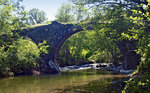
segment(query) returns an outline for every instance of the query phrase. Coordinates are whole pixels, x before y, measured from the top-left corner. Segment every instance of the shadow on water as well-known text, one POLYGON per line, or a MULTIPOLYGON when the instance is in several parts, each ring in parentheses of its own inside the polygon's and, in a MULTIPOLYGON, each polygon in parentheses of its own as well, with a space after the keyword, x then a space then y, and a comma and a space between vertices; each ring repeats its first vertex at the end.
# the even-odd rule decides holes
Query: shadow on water
POLYGON ((78 83, 74 81, 74 85, 77 85, 75 86, 69 86, 64 89, 55 89, 57 90, 61 93, 120 93, 123 88, 123 86, 121 84, 124 78, 125 79, 126 79, 126 75, 118 75, 114 73, 108 71, 100 70, 83 70, 79 71, 70 71, 66 72, 68 71, 61 73, 64 75, 70 75, 79 76, 81 75, 82 77, 86 77, 88 78, 88 82, 82 85, 76 84, 75 83, 78 83), (112 81, 121 81, 117 83, 112 85, 112 81))
POLYGON ((107 71, 97 70, 84 70, 80 71, 70 71, 62 72, 61 75, 49 76, 23 76, 11 78, 8 78, 0 79, 0 93, 120 93, 122 88, 121 88, 119 84, 115 85, 112 86, 111 83, 113 80, 121 80, 128 76, 122 75, 117 75, 107 71))
POLYGON ((66 87, 66 88, 62 90, 63 89, 56 89, 58 90, 62 93, 121 93, 121 90, 124 88, 118 84, 112 85, 111 84, 112 81, 115 80, 119 80, 123 78, 116 78, 110 79, 112 78, 107 78, 105 79, 101 79, 92 81, 85 85, 79 86, 72 86, 66 87))

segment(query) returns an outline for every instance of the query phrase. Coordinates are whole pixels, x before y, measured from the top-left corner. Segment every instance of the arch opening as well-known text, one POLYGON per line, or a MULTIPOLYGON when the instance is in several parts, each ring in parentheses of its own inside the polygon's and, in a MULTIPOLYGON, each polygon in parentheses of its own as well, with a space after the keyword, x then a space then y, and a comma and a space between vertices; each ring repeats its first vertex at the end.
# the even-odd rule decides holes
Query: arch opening
MULTIPOLYGON (((106 52, 101 50, 100 49, 101 48, 103 48, 99 46, 101 45, 98 46, 96 42, 100 41, 101 41, 102 44, 102 42, 103 41, 99 40, 96 41, 95 34, 96 36, 96 31, 92 30, 88 31, 85 31, 73 33, 72 35, 67 36, 67 39, 65 36, 62 40, 59 45, 57 49, 57 51, 55 55, 55 63, 56 61, 59 65, 60 66, 78 65, 93 63, 99 63, 106 62, 108 63, 113 61, 111 52, 109 50, 109 53, 106 52), (73 45, 74 43, 78 43, 78 47, 77 45, 73 45), (62 61, 65 64, 61 64, 62 61), (79 53, 74 53, 75 51, 79 53), (95 48, 97 48, 99 47, 99 49, 97 49, 95 48), (62 52, 60 55, 60 51, 62 52), (99 59, 98 57, 99 55, 99 59), (80 64, 79 62, 80 60, 80 64), (76 50, 73 50, 74 49, 76 50), (99 52, 101 53, 98 53, 99 52), (63 57, 65 58, 62 58, 63 57)), ((116 50, 120 53, 119 49, 115 46, 116 50)), ((100 39, 102 38, 96 37, 100 39)), ((116 44, 111 45, 113 46, 116 44)), ((104 48, 104 45, 103 47, 104 48)))

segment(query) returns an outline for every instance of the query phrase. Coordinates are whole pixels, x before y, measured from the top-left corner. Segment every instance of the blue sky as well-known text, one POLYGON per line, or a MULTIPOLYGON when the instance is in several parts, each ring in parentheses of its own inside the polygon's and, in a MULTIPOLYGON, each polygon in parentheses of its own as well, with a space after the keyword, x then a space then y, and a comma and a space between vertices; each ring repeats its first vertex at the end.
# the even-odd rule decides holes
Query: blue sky
POLYGON ((23 0, 23 1, 22 5, 25 6, 26 11, 27 10, 29 10, 33 8, 39 8, 37 9, 45 11, 47 16, 49 20, 54 20, 55 18, 55 14, 56 16, 57 11, 61 6, 61 4, 66 3, 69 1, 67 0, 23 0))

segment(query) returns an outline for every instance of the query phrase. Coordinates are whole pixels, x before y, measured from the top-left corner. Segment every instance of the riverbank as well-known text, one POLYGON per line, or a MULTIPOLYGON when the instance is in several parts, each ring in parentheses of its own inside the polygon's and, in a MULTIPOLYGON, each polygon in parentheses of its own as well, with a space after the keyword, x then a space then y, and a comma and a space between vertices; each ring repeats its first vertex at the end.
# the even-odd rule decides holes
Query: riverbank
MULTIPOLYGON (((90 69, 94 69, 99 70, 108 71, 118 74, 125 74, 131 76, 129 75, 133 73, 133 70, 126 70, 122 68, 124 67, 120 66, 114 67, 115 66, 111 63, 95 63, 93 64, 88 64, 80 65, 76 65, 70 66, 60 67, 60 72, 65 71, 77 71, 90 69)), ((40 71, 38 70, 32 69, 34 70, 29 71, 26 73, 19 74, 13 75, 15 74, 9 74, 6 76, 1 76, 1 78, 3 77, 7 77, 22 76, 27 76, 25 75, 33 76, 31 75, 35 76, 48 75, 53 75, 55 74, 50 74, 40 73, 40 71)), ((55 73, 58 74, 60 73, 55 73)))

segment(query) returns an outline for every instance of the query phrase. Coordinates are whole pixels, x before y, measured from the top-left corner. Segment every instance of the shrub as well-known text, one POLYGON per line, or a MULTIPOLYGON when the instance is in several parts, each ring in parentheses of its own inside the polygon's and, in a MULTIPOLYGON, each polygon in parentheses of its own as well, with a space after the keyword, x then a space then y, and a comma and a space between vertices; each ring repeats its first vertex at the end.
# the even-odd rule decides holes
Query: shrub
POLYGON ((12 72, 18 74, 26 72, 27 70, 31 70, 32 68, 36 66, 36 59, 39 57, 40 53, 40 52, 37 45, 29 39, 20 39, 22 38, 18 39, 18 40, 13 42, 6 51, 2 50, 2 49, 1 47, 1 52, 0 57, 1 55, 0 62, 0 74, 5 75, 7 71, 8 72, 12 72))
POLYGON ((121 92, 124 93, 149 93, 150 91, 150 85, 149 87, 150 83, 150 61, 146 61, 148 62, 141 62, 141 63, 138 68, 137 71, 138 69, 138 76, 135 77, 130 79, 131 80, 127 81, 127 83, 123 91, 121 92))

